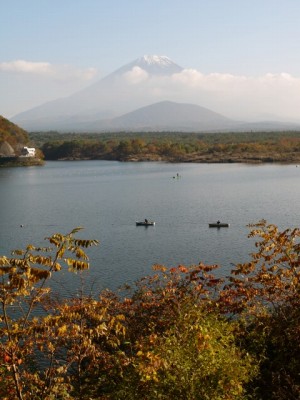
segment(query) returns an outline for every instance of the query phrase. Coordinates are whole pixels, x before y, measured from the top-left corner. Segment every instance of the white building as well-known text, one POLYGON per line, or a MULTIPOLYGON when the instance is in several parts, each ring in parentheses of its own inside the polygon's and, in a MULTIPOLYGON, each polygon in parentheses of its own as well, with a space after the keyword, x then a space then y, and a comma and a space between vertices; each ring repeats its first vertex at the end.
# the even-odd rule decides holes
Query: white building
POLYGON ((21 153, 22 156, 25 157, 35 157, 36 153, 36 149, 35 148, 23 147, 21 153))

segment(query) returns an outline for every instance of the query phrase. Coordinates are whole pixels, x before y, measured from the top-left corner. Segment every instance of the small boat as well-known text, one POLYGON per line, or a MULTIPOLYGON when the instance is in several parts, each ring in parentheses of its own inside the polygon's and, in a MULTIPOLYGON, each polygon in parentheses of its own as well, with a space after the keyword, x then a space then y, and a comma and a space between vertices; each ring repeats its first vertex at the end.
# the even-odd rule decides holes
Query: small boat
POLYGON ((136 221, 136 226, 154 226, 155 224, 155 222, 153 221, 139 221, 141 222, 136 221))
POLYGON ((209 227, 212 228, 218 228, 225 227, 229 227, 229 223, 222 223, 219 221, 218 221, 214 223, 209 223, 209 227))

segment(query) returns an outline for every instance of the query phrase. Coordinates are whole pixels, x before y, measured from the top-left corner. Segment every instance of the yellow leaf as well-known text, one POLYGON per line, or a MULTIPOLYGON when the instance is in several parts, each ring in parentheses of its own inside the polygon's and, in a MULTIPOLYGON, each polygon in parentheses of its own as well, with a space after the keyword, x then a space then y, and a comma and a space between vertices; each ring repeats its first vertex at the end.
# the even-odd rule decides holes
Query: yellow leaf
POLYGON ((59 327, 57 332, 59 336, 60 335, 63 335, 67 330, 67 325, 62 325, 64 326, 59 327))
POLYGON ((59 263, 55 263, 53 267, 53 270, 56 271, 60 271, 62 268, 60 264, 59 263))

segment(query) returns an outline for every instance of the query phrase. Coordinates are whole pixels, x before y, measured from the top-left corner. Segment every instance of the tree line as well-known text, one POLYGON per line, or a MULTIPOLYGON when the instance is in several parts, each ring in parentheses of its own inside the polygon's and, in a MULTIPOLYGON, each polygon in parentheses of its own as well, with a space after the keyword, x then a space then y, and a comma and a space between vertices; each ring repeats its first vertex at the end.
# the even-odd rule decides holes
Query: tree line
POLYGON ((161 133, 138 133, 82 134, 62 134, 51 132, 30 134, 31 140, 41 148, 47 160, 68 159, 104 159, 108 160, 147 159, 166 159, 184 161, 199 156, 221 155, 246 157, 256 155, 273 156, 274 160, 291 156, 300 158, 300 132, 241 132, 200 134, 192 133, 188 134, 167 132, 161 133))

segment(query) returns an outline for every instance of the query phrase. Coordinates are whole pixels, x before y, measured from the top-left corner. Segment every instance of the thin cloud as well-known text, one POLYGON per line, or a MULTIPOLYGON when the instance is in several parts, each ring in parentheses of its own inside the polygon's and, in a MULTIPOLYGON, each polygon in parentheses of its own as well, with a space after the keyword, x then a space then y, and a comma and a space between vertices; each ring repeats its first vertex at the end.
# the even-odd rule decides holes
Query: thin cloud
POLYGON ((266 85, 280 86, 285 85, 288 87, 300 84, 300 78, 297 78, 287 73, 277 73, 279 74, 269 73, 258 77, 239 75, 235 75, 227 73, 216 73, 204 74, 194 69, 184 69, 181 73, 176 73, 170 76, 151 76, 140 67, 134 67, 131 71, 127 72, 123 76, 127 84, 133 84, 142 83, 154 85, 158 85, 162 87, 181 86, 187 90, 194 89, 213 89, 218 88, 221 90, 225 88, 240 88, 244 90, 248 85, 250 89, 254 84, 257 88, 266 85))
POLYGON ((17 61, 5 62, 0 63, 0 70, 6 72, 30 73, 33 74, 47 74, 51 73, 51 69, 52 69, 50 64, 46 62, 31 62, 23 60, 15 60, 17 61))
POLYGON ((93 79, 96 75, 98 71, 94 68, 79 69, 68 65, 57 65, 51 64, 47 62, 34 62, 23 60, 14 60, 16 61, 4 62, 0 63, 0 71, 9 73, 28 74, 35 76, 42 76, 46 78, 54 79, 59 80, 65 80, 78 79, 87 81, 93 79))
POLYGON ((135 66, 128 72, 124 74, 124 77, 127 82, 131 84, 137 84, 147 80, 149 76, 147 72, 138 66, 135 66))
POLYGON ((194 69, 186 69, 170 76, 152 76, 138 67, 133 69, 124 76, 123 84, 128 88, 128 98, 132 97, 130 92, 139 93, 140 97, 145 99, 145 103, 166 100, 181 102, 195 103, 234 118, 252 118, 269 114, 284 118, 298 118, 298 111, 300 103, 300 78, 295 77, 288 73, 269 73, 259 76, 236 75, 227 73, 213 73, 205 74, 194 69))

